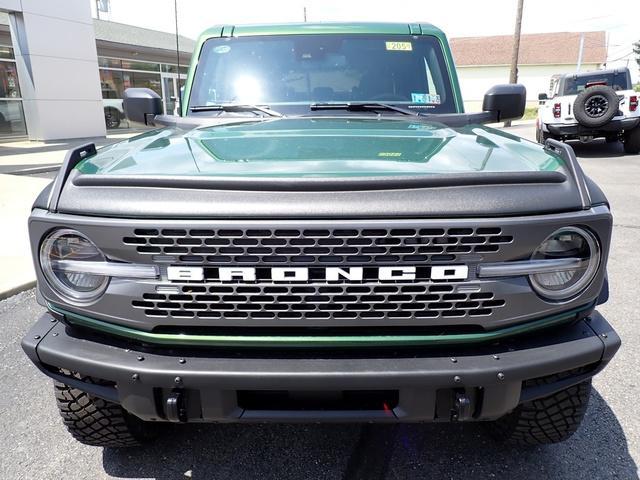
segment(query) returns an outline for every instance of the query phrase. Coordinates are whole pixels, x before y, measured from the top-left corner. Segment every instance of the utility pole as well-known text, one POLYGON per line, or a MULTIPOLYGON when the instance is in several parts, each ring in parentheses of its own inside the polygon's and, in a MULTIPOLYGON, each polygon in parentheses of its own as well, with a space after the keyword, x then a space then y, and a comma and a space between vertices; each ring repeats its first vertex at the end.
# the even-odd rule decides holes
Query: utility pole
POLYGON ((576 73, 579 73, 581 66, 583 58, 584 42, 584 32, 582 32, 580 36, 579 48, 577 64, 576 71, 576 73))
MULTIPOLYGON (((511 62, 509 83, 517 83, 518 79, 518 61, 520 44, 523 7, 524 0, 518 0, 516 19, 514 36, 512 53, 511 62)), ((510 127, 512 122, 507 120, 504 124, 505 127, 510 127)))
POLYGON ((307 23, 307 9, 305 5, 303 8, 303 15, 304 23, 307 23))

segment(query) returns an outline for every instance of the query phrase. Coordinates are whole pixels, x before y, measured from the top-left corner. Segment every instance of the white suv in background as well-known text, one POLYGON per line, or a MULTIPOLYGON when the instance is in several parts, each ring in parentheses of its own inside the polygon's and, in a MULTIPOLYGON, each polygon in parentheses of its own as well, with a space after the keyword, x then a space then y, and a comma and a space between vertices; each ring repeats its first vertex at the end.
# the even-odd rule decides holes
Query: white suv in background
POLYGON ((635 154, 640 152, 640 108, 639 103, 640 93, 633 90, 629 69, 604 70, 573 74, 555 75, 551 78, 549 94, 543 92, 539 96, 540 105, 538 111, 536 137, 541 144, 549 137, 560 140, 577 139, 586 142, 598 137, 604 137, 608 142, 623 141, 625 152, 635 154))

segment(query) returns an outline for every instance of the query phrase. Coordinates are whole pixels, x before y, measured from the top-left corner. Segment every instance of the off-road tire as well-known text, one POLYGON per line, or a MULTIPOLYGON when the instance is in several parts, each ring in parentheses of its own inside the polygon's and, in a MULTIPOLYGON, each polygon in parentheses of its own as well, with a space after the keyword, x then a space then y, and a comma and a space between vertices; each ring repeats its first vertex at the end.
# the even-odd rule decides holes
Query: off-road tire
MULTIPOLYGON (((499 441, 519 445, 536 445, 556 443, 564 441, 574 434, 580 425, 588 405, 591 388, 591 380, 588 380, 548 396, 522 404, 510 413, 495 421, 487 424, 491 436, 499 441)), ((552 376, 541 379, 529 381, 536 385, 557 381, 561 377, 552 376)))
MULTIPOLYGON (((54 382, 55 396, 60 414, 67 429, 75 439, 84 444, 92 446, 123 448, 140 446, 148 442, 157 436, 157 425, 152 423, 144 422, 126 412, 120 405, 92 396, 87 393, 59 382, 54 382)), ((91 380, 87 377, 83 377, 83 381, 91 380)))
POLYGON ((619 110, 619 100, 616 93, 611 87, 600 85, 591 87, 585 89, 577 96, 573 106, 573 111, 575 119, 582 125, 586 127, 593 128, 601 127, 608 123, 615 116, 619 110), (598 111, 601 107, 603 111, 598 111))
POLYGON ((536 127, 536 141, 541 144, 544 144, 547 139, 550 138, 554 138, 548 132, 544 132, 542 128, 543 127, 536 127))
POLYGON ((636 154, 640 153, 640 127, 637 127, 625 133, 624 140, 624 149, 625 153, 632 154, 636 154))

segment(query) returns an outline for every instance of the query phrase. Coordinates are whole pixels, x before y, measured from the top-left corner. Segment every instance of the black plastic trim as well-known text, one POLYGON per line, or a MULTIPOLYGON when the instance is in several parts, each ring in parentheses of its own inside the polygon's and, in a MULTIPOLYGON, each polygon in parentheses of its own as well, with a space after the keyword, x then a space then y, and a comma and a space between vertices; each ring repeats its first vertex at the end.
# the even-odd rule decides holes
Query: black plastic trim
POLYGON ((55 181, 52 181, 39 193, 34 202, 32 206, 32 210, 36 208, 47 210, 49 206, 49 200, 51 196, 51 192, 55 181))
POLYGON ((586 184, 585 175, 580 165, 572 147, 565 143, 552 139, 547 139, 545 143, 544 147, 562 157, 565 161, 569 170, 573 177, 581 199, 583 209, 587 209, 591 207, 592 204, 588 188, 586 184))
POLYGON ((609 123, 599 127, 588 127, 578 124, 569 125, 555 124, 546 124, 548 130, 551 134, 564 136, 565 135, 598 135, 604 132, 613 132, 632 129, 636 127, 640 124, 640 117, 628 118, 610 121, 609 123))
POLYGON ((524 337, 505 344, 460 354, 452 350, 427 350, 419 356, 380 358, 373 353, 371 358, 285 358, 276 351, 269 357, 216 357, 214 352, 207 356, 171 355, 109 345, 76 336, 64 325, 55 321, 48 313, 44 314, 23 340, 22 345, 29 358, 48 376, 106 399, 120 403, 132 413, 147 419, 158 417, 154 394, 157 389, 201 392, 204 416, 193 417, 196 421, 235 420, 308 420, 312 417, 319 420, 410 421, 433 419, 435 394, 438 389, 450 389, 483 387, 484 397, 481 414, 473 419, 497 418, 524 401, 553 393, 590 377, 603 368, 620 347, 620 339, 600 313, 594 312, 589 318, 549 331, 545 335, 524 337), (266 411, 262 410, 244 411, 234 405, 233 390, 288 390, 399 390, 400 404, 390 415, 381 416, 375 411, 366 410, 327 416, 314 412, 266 411), (585 373, 557 382, 542 390, 522 389, 523 381, 572 370, 580 367, 594 367, 585 373), (116 384, 97 390, 95 385, 57 374, 59 367, 116 384))
POLYGON ((48 205, 50 211, 54 212, 58 211, 58 205, 61 194, 65 184, 71 172, 79 162, 96 154, 97 153, 95 144, 91 143, 87 143, 68 151, 56 178, 53 183, 50 199, 48 205))
POLYGON ((328 178, 298 178, 276 177, 257 178, 236 177, 170 176, 134 175, 130 176, 118 175, 78 175, 72 180, 75 186, 177 188, 228 190, 285 191, 305 192, 309 191, 382 190, 417 188, 495 185, 536 184, 560 184, 566 180, 566 176, 560 172, 551 171, 543 172, 503 172, 491 173, 449 174, 417 176, 328 178))

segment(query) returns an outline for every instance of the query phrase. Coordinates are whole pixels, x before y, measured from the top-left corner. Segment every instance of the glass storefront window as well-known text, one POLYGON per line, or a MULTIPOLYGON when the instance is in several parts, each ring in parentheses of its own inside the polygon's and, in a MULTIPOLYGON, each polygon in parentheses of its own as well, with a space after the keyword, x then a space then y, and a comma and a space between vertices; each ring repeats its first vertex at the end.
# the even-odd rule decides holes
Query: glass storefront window
POLYGON ((13 48, 9 46, 0 45, 0 59, 14 59, 14 55, 13 48))
POLYGON ((27 134, 22 104, 22 101, 16 100, 4 100, 0 99, 0 136, 23 136, 27 134))
POLYGON ((141 61, 126 60, 122 59, 122 69, 139 70, 149 71, 156 72, 160 72, 160 64, 156 63, 140 62, 141 61))
POLYGON ((0 98, 20 98, 20 93, 16 68, 15 62, 6 62, 0 61, 0 98))
POLYGON ((148 71, 153 72, 160 72, 160 64, 151 62, 138 61, 127 59, 120 59, 104 57, 98 57, 98 62, 100 67, 107 68, 148 71))
MULTIPOLYGON (((162 63, 162 68, 163 72, 170 73, 177 73, 177 65, 163 64, 162 63)), ((188 65, 181 65, 180 68, 180 73, 186 75, 188 72, 188 65)))
POLYGON ((104 57, 98 57, 98 61, 99 67, 114 68, 118 68, 118 69, 122 68, 122 63, 120 59, 116 59, 104 57))
POLYGON ((128 128, 129 124, 125 118, 122 103, 123 93, 126 88, 139 87, 150 88, 160 95, 162 94, 160 73, 152 73, 138 72, 123 70, 114 70, 100 69, 100 77, 104 111, 105 113, 105 122, 108 129, 123 128, 128 128))
MULTIPOLYGON (((122 101, 124 90, 128 88, 149 88, 162 96, 162 81, 165 80, 165 92, 166 98, 163 98, 164 107, 168 113, 172 113, 175 105, 175 98, 178 94, 177 89, 174 85, 176 81, 177 65, 156 63, 127 59, 121 59, 105 57, 98 57, 103 104, 105 112, 105 123, 109 129, 130 127, 124 116, 122 101)), ((185 78, 188 70, 188 64, 180 66, 181 78, 185 78)))

